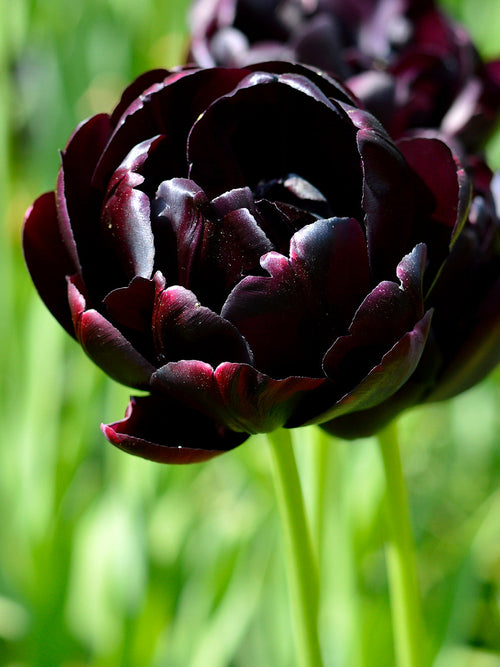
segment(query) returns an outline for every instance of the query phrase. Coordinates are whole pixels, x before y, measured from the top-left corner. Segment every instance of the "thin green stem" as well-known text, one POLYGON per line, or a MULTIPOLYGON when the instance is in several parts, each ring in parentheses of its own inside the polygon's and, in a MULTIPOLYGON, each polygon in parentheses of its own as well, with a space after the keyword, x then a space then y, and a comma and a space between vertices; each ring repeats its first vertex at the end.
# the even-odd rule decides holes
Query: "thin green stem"
POLYGON ((322 662, 318 631, 319 585, 318 569, 311 543, 311 537, 304 507, 303 496, 293 449, 292 439, 288 430, 282 429, 268 435, 272 455, 274 479, 281 517, 286 539, 286 552, 294 621, 296 629, 297 647, 300 664, 304 667, 322 667, 322 662))
POLYGON ((318 427, 309 427, 312 431, 312 473, 311 486, 312 490, 311 505, 311 535, 319 567, 322 560, 322 548, 323 540, 326 498, 325 498, 330 454, 330 450, 336 446, 336 443, 332 442, 333 438, 324 431, 318 427))
POLYGON ((397 430, 395 424, 391 424, 379 433, 378 437, 383 460, 386 484, 386 502, 389 536, 389 543, 387 549, 387 560, 391 601, 397 667, 420 667, 424 665, 425 647, 414 545, 411 529, 406 490, 400 456, 397 430))

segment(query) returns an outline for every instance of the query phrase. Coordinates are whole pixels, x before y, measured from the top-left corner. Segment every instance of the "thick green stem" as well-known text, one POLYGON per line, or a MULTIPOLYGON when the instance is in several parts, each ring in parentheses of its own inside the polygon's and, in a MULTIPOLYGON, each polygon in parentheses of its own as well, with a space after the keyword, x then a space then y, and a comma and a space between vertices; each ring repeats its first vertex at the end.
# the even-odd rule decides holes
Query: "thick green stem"
POLYGON ((306 518, 302 492, 290 432, 283 429, 268 435, 272 456, 274 477, 277 496, 286 539, 286 550, 293 614, 296 631, 297 647, 300 664, 304 667, 321 667, 322 662, 318 633, 319 586, 318 569, 311 543, 311 537, 306 518))
POLYGON ((391 600, 397 667, 422 667, 425 663, 425 641, 416 566, 415 553, 410 521, 406 491, 399 448, 397 430, 395 424, 391 424, 380 432, 378 437, 383 460, 386 484, 386 501, 389 535, 389 543, 387 547, 387 560, 391 600))

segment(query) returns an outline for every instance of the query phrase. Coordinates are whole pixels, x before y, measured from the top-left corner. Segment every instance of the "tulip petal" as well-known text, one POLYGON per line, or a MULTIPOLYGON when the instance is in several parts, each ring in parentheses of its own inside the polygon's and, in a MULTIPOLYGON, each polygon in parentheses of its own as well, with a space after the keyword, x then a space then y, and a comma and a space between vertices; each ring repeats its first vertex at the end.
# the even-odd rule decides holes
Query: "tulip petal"
POLYGON ((135 277, 127 287, 119 288, 115 289, 106 296, 103 301, 111 318, 120 325, 143 333, 150 332, 154 304, 156 291, 156 285, 154 281, 139 277, 135 277))
POLYGON ((61 156, 61 166, 58 176, 56 194, 58 217, 61 234, 76 266, 81 266, 81 271, 92 302, 100 300, 102 294, 109 290, 109 258, 105 259, 99 243, 100 237, 100 211, 103 195, 90 187, 92 175, 100 155, 111 133, 110 118, 105 114, 99 114, 80 124, 70 138, 61 156))
POLYGON ((101 217, 103 236, 113 253, 119 260, 129 280, 136 276, 150 278, 153 272, 155 252, 153 233, 151 227, 150 204, 148 196, 138 188, 145 180, 139 172, 146 161, 150 151, 158 144, 158 138, 144 142, 136 147, 115 172, 110 182, 101 217))
POLYGON ((109 442, 127 452, 155 462, 166 463, 193 463, 205 461, 240 445, 248 438, 247 434, 233 432, 218 426, 203 415, 178 402, 164 397, 148 396, 144 397, 132 397, 123 420, 107 425, 101 425, 101 429, 109 442))
POLYGON ((364 181, 362 206, 365 212, 365 221, 371 268, 373 279, 377 282, 393 275, 394 268, 408 246, 414 216, 413 195, 413 188, 410 171, 402 155, 388 138, 378 131, 363 128, 359 130, 357 138, 359 152, 362 160, 364 181))
POLYGON ((152 322, 155 345, 162 363, 184 359, 202 359, 211 364, 216 365, 224 361, 252 363, 251 353, 246 342, 234 325, 209 309, 200 304, 194 293, 180 286, 173 286, 159 292, 156 299, 152 322))
POLYGON ((193 126, 188 139, 188 158, 190 162, 190 177, 201 186, 211 199, 228 189, 247 186, 254 190, 262 183, 295 173, 319 190, 334 207, 338 216, 358 215, 361 181, 359 162, 353 149, 355 140, 354 129, 341 108, 325 96, 318 87, 300 75, 277 75, 259 71, 249 76, 230 94, 218 98, 201 116, 193 126))
POLYGON ((87 234, 89 225, 88 212, 95 213, 95 207, 100 205, 98 199, 90 189, 92 175, 100 155, 111 133, 111 125, 109 117, 105 114, 99 114, 80 124, 72 134, 61 156, 61 167, 58 178, 57 191, 57 203, 63 237, 68 235, 67 242, 69 247, 74 235, 79 251, 81 242, 95 243, 93 239, 89 240, 87 234))
POLYGON ((270 62, 260 62, 249 65, 246 69, 253 71, 267 72, 273 74, 286 75, 286 78, 293 78, 300 77, 300 81, 308 80, 313 83, 316 88, 320 90, 322 94, 331 100, 335 100, 347 104, 356 104, 356 100, 350 91, 339 82, 335 77, 328 74, 328 72, 311 65, 281 59, 270 62))
POLYGON ((322 376, 321 359, 331 342, 346 329, 369 284, 366 242, 360 225, 355 219, 320 220, 303 228, 294 235, 290 244, 290 259, 273 251, 263 258, 262 265, 271 277, 250 276, 243 279, 230 294, 221 312, 223 317, 234 323, 248 342, 253 352, 256 367, 275 378, 296 374, 311 376, 322 376))
POLYGON ((124 90, 119 103, 114 110, 111 116, 111 121, 114 128, 119 123, 122 116, 129 108, 141 95, 145 91, 149 89, 156 84, 162 84, 165 79, 169 74, 168 70, 162 69, 156 69, 147 71, 140 75, 124 90))
POLYGON ((445 371, 439 379, 434 389, 427 398, 428 401, 436 401, 448 399, 468 389, 481 380, 500 362, 500 278, 493 285, 484 299, 479 306, 474 318, 476 323, 452 358, 447 363, 445 371))
MULTIPOLYGON (((424 349, 431 323, 432 311, 428 311, 421 320, 416 323, 412 330, 404 334, 382 358, 355 387, 349 391, 331 407, 321 414, 315 416, 305 423, 318 423, 324 426, 329 430, 327 422, 344 415, 370 409, 384 402, 399 390, 411 376, 417 367, 424 349)), ((316 408, 308 396, 309 408, 313 412, 316 408)), ((286 426, 294 426, 293 421, 286 426)), ((302 410, 306 410, 305 405, 302 410)), ((334 420, 332 425, 334 429, 334 420)))
MULTIPOLYGON (((438 139, 417 137, 410 139, 401 140, 398 145, 409 165, 428 190, 427 199, 431 199, 429 214, 433 222, 448 228, 449 239, 448 246, 458 236, 466 220, 470 198, 470 186, 468 182, 460 178, 460 169, 457 165, 450 149, 444 142, 438 139)), ((433 240, 422 236, 418 239, 431 244, 433 240)), ((417 230, 421 234, 426 230, 417 230)), ((427 220, 422 214, 421 219, 427 220)))
POLYGON ((142 389, 149 389, 149 379, 156 368, 139 353, 117 328, 112 325, 103 315, 93 309, 85 310, 86 306, 85 300, 74 280, 69 279, 68 284, 68 298, 72 313, 76 337, 87 354, 104 372, 117 381, 125 385, 142 389))
POLYGON ((187 175, 187 166, 185 156, 187 136, 190 128, 198 116, 205 110, 212 100, 234 88, 245 74, 246 70, 215 70, 187 70, 170 74, 160 83, 156 83, 144 90, 122 114, 105 149, 102 154, 93 177, 93 185, 102 190, 116 168, 135 145, 158 134, 166 134, 170 143, 170 156, 163 175, 165 179, 181 175, 187 175))
MULTIPOLYGON (((244 208, 227 212, 219 220, 216 209, 208 201, 204 192, 192 181, 177 178, 162 183, 157 194, 158 200, 159 220, 168 221, 175 235, 177 246, 177 260, 178 274, 174 282, 195 292, 202 303, 215 310, 219 310, 226 295, 246 273, 260 272, 259 259, 273 247, 248 209, 244 208), (210 282, 205 277, 210 275, 210 282)), ((219 199, 215 205, 223 210, 229 202, 228 197, 223 204, 219 199)), ((239 199, 235 194, 235 203, 239 199)))
POLYGON ((157 390, 168 394, 233 430, 249 433, 268 432, 280 427, 290 418, 295 406, 305 394, 325 383, 324 379, 300 377, 290 377, 280 380, 273 379, 245 364, 223 363, 214 370, 211 365, 198 361, 187 360, 167 364, 156 371, 152 378, 152 386, 157 390))
POLYGON ((31 276, 40 296, 49 310, 71 336, 75 336, 74 332, 70 309, 68 304, 66 276, 78 272, 78 266, 60 234, 54 192, 48 192, 39 197, 26 213, 23 230, 23 248, 25 260, 31 276))
POLYGON ((358 309, 349 328, 349 333, 337 339, 325 355, 323 362, 324 373, 334 382, 361 381, 381 356, 394 345, 406 332, 411 331, 415 323, 423 314, 422 279, 425 262, 425 246, 421 245, 416 247, 410 255, 404 257, 398 266, 397 274, 401 281, 401 286, 389 281, 383 281, 369 293, 358 309))

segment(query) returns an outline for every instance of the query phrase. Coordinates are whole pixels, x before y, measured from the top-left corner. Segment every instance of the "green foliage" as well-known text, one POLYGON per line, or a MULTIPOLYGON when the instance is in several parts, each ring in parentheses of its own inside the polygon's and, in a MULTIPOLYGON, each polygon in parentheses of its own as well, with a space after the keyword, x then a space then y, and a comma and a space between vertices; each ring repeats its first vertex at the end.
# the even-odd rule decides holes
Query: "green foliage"
MULTIPOLYGON (((129 391, 112 383, 90 363, 39 302, 23 264, 19 237, 23 212, 37 194, 54 186, 58 164, 57 149, 63 146, 74 125, 87 115, 112 108, 123 87, 144 69, 176 65, 185 47, 185 2, 112 0, 0 1, 0 215, 0 510, 0 664, 9 667, 142 667, 238 667, 295 665, 279 522, 275 505, 266 442, 257 437, 236 451, 202 465, 190 467, 164 467, 127 456, 105 443, 97 424, 121 417, 129 391)), ((498 487, 500 476, 499 374, 448 404, 415 410, 400 420, 428 630, 434 650, 444 641, 435 666, 500 666, 500 498, 498 487)), ((355 667, 385 667, 393 662, 381 517, 382 475, 375 442, 369 439, 353 443, 333 443, 329 458, 322 560, 322 636, 327 664, 355 667)), ((497 48, 500 20, 497 2, 446 2, 468 23, 488 56, 497 48)), ((294 435, 306 489, 312 446, 301 429, 294 435)))

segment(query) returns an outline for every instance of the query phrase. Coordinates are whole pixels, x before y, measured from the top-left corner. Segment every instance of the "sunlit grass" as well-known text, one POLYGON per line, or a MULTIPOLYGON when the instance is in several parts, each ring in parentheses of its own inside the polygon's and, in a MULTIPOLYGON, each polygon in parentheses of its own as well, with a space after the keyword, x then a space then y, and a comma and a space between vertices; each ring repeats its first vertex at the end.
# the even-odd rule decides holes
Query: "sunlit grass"
MULTIPOLYGON (((109 381, 86 357, 39 302, 21 259, 20 230, 24 210, 41 191, 53 188, 58 166, 57 148, 62 148, 75 124, 92 113, 111 110, 124 86, 144 69, 177 64, 183 51, 185 2, 112 0, 80 0, 74 3, 0 0, 0 215, 2 219, 0 249, 0 664, 13 667, 100 667, 129 666, 208 667, 294 666, 294 646, 281 547, 281 535, 270 476, 269 456, 264 440, 256 438, 236 451, 197 467, 164 467, 127 456, 104 441, 98 423, 122 417, 130 391, 109 381)), ((402 417, 401 430, 427 622, 434 649, 446 642, 435 667, 497 667, 500 663, 500 497, 498 489, 500 474, 499 374, 450 403, 419 408, 402 417)), ((346 635, 360 621, 364 638, 356 659, 369 667, 387 667, 393 661, 380 511, 382 484, 380 463, 373 439, 336 444, 329 465, 324 533, 322 638, 328 665, 338 665, 347 652, 346 635)), ((488 5, 471 0, 453 4, 476 34, 485 53, 493 56, 500 32, 500 14, 495 0, 488 5)), ((310 453, 305 439, 297 447, 305 477, 310 453)))

